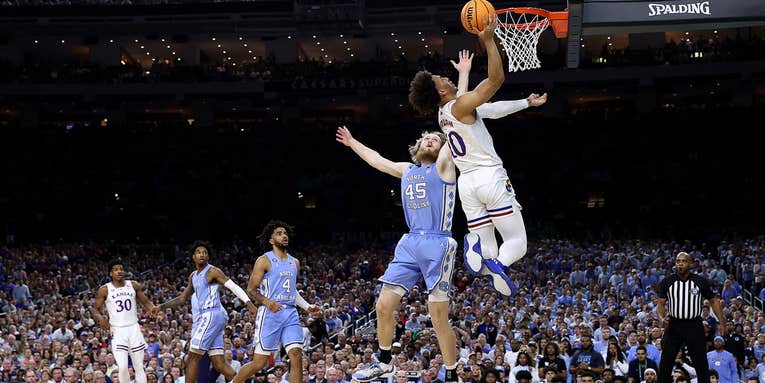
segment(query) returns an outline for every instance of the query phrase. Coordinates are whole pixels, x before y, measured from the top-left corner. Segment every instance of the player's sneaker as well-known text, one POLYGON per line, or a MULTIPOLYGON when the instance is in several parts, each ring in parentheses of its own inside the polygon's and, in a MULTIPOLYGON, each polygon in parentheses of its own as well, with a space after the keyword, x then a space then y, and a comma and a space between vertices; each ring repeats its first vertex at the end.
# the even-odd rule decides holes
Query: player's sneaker
POLYGON ((493 288, 503 295, 508 296, 518 293, 515 285, 508 275, 509 268, 501 263, 496 259, 481 259, 484 267, 481 271, 483 275, 489 275, 492 279, 493 288))
POLYGON ((373 362, 365 366, 361 369, 356 371, 352 376, 352 378, 360 382, 369 382, 375 380, 379 378, 387 378, 393 375, 394 368, 392 364, 387 364, 387 367, 384 367, 382 363, 377 362, 373 362))
POLYGON ((464 262, 468 271, 473 275, 477 275, 480 273, 483 266, 483 258, 481 248, 481 243, 479 235, 475 233, 469 233, 465 235, 463 245, 464 245, 463 254, 464 262))

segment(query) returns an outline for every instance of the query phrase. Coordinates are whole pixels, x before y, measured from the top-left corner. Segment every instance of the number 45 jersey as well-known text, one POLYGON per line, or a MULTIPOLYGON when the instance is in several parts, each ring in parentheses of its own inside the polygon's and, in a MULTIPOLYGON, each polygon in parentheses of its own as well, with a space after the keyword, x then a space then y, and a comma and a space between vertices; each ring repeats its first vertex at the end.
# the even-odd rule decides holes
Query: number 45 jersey
POLYGON ((451 232, 456 194, 456 184, 443 181, 438 174, 435 162, 425 166, 412 165, 402 174, 401 183, 401 197, 407 223, 411 233, 451 236, 451 232))

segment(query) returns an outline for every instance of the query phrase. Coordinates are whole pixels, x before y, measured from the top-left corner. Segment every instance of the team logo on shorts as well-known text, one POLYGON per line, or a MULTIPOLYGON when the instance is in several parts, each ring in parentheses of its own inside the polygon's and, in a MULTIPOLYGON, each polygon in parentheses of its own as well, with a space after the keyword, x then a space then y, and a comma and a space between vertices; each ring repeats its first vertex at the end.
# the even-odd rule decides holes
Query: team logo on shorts
POLYGON ((449 283, 445 281, 441 281, 438 286, 441 291, 448 292, 449 288, 449 283))
POLYGON ((508 179, 506 182, 506 190, 511 194, 513 189, 511 181, 508 179))

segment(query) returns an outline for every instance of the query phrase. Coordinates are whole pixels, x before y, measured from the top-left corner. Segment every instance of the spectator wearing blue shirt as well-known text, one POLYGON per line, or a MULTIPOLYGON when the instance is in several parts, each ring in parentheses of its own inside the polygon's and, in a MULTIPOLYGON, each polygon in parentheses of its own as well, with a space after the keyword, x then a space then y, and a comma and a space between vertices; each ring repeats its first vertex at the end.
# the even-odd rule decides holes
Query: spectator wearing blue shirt
POLYGON ((647 343, 647 339, 645 333, 641 331, 638 334, 637 341, 638 339, 638 345, 631 347, 628 353, 628 362, 633 361, 636 357, 637 347, 642 346, 646 348, 647 354, 648 359, 652 360, 658 365, 661 359, 661 354, 657 347, 651 343, 647 343))
POLYGON ((719 383, 736 383, 738 380, 738 372, 736 362, 734 356, 729 352, 724 350, 724 346, 725 342, 723 337, 718 335, 714 339, 714 350, 707 353, 707 357, 709 366, 717 371, 719 375, 719 383))

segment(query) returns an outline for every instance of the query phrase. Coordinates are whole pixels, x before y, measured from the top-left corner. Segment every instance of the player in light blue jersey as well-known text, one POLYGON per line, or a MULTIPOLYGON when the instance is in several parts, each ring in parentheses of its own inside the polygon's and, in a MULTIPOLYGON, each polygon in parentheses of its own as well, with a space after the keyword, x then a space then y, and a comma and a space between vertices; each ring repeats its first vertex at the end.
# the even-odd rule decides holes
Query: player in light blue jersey
POLYGON ((203 242, 195 242, 192 247, 192 256, 196 269, 189 277, 189 283, 180 295, 172 300, 157 306, 152 311, 153 316, 167 308, 175 307, 186 302, 190 299, 196 299, 196 307, 198 315, 194 315, 192 336, 186 362, 185 377, 185 383, 197 383, 199 362, 204 354, 208 353, 215 369, 221 373, 228 379, 234 377, 235 371, 224 361, 224 349, 223 334, 228 317, 220 301, 219 291, 221 286, 226 287, 247 305, 247 309, 254 314, 258 311, 243 289, 230 279, 219 269, 209 264, 210 246, 203 242))
POLYGON ((393 372, 391 349, 394 329, 394 312, 400 304, 401 298, 423 277, 428 291, 428 307, 446 367, 445 383, 458 382, 456 371, 457 364, 456 339, 448 318, 449 303, 457 242, 450 237, 456 193, 456 169, 444 134, 436 132, 425 132, 408 150, 413 162, 392 162, 353 138, 349 130, 343 126, 337 130, 336 140, 349 147, 361 158, 376 169, 401 179, 401 198, 409 232, 403 235, 396 247, 394 258, 380 279, 383 284, 376 306, 378 340, 381 351, 378 361, 362 367, 353 374, 354 379, 361 382, 367 382, 380 378, 390 377, 393 372))
POLYGON ((301 308, 316 316, 321 316, 321 310, 318 306, 309 304, 299 293, 296 288, 297 277, 300 269, 300 262, 286 251, 294 228, 282 221, 270 221, 265 227, 259 238, 263 247, 272 249, 256 260, 246 289, 256 303, 262 304, 258 310, 254 340, 254 357, 252 361, 242 366, 232 382, 241 383, 265 367, 270 355, 279 348, 280 342, 289 356, 290 371, 289 376, 290 383, 303 383, 302 348, 304 335, 297 309, 301 308))

